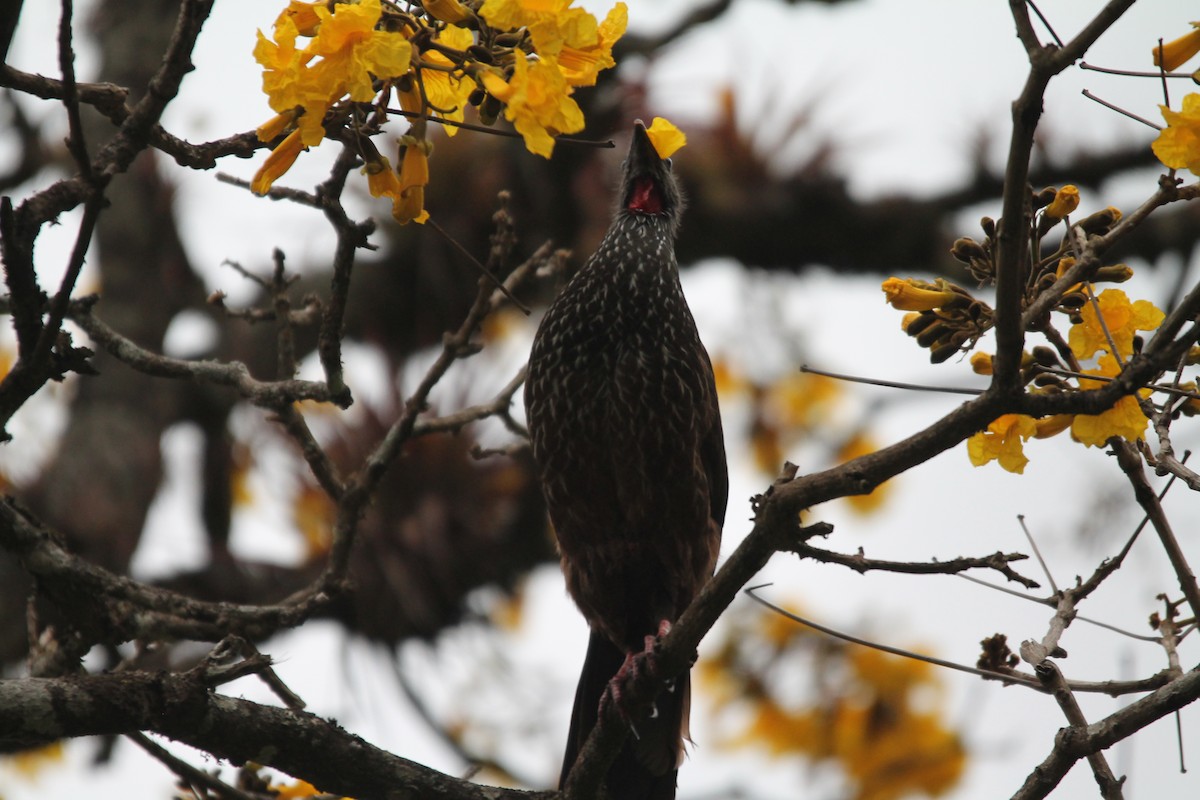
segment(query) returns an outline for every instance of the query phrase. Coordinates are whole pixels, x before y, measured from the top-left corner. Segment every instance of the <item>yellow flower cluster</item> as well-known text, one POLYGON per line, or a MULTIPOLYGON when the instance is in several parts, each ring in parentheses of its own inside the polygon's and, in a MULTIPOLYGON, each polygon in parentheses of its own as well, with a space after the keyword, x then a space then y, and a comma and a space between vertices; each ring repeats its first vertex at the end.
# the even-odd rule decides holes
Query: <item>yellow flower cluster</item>
MULTIPOLYGON (((1047 438, 1069 429, 1072 439, 1087 446, 1102 447, 1114 436, 1134 442, 1144 435, 1149 421, 1140 407, 1139 398, 1150 395, 1147 389, 1138 394, 1122 397, 1108 410, 1096 415, 1058 415, 1042 419, 1013 414, 1003 415, 967 441, 968 455, 974 465, 981 466, 995 459, 1006 471, 1022 473, 1028 461, 1022 444, 1030 438, 1047 438)), ((1138 332, 1155 330, 1165 318, 1163 312, 1144 299, 1132 303, 1124 291, 1106 288, 1096 299, 1094 304, 1085 305, 1078 316, 1079 321, 1069 329, 1068 340, 1074 358, 1085 361, 1102 352, 1095 368, 1084 369, 1083 373, 1098 379, 1079 378, 1077 390, 1098 390, 1121 373, 1122 365, 1134 352, 1134 339, 1138 332)), ((991 357, 977 352, 970 360, 975 371, 990 374, 991 357)))
POLYGON ((407 9, 383 0, 338 0, 312 3, 291 0, 276 20, 271 39, 259 31, 254 56, 263 67, 263 89, 276 116, 258 128, 259 140, 277 143, 250 183, 253 191, 263 195, 293 165, 300 153, 331 137, 355 144, 362 154, 371 195, 393 199, 393 215, 399 222, 425 221, 424 188, 429 181, 428 158, 432 150, 425 130, 428 119, 451 124, 447 132, 453 136, 468 104, 480 107, 481 122, 490 123, 501 108, 524 138, 529 151, 549 158, 557 135, 582 130, 583 114, 571 96, 576 87, 594 85, 600 71, 614 66, 612 46, 625 32, 628 13, 624 3, 617 3, 602 22, 570 0, 430 0, 407 9), (369 140, 396 110, 388 105, 394 94, 400 101, 400 113, 413 121, 402 142, 397 173, 369 140))
MULTIPOLYGON (((1059 349, 1041 346, 1021 355, 1020 378, 1035 393, 1090 391, 1109 385, 1136 351, 1139 333, 1158 329, 1165 314, 1147 300, 1132 301, 1123 290, 1109 288, 1095 295, 1092 286, 1097 283, 1121 283, 1132 278, 1132 270, 1125 264, 1103 265, 1090 271, 1088 279, 1063 288, 1064 279, 1076 264, 1076 236, 1104 235, 1122 220, 1121 211, 1108 206, 1073 223, 1068 217, 1080 207, 1081 197, 1076 185, 1030 190, 1030 205, 1035 213, 1027 218, 1031 252, 1039 254, 1031 265, 1022 301, 1023 307, 1034 302, 1051 288, 1057 291, 1054 310, 1069 317, 1072 324, 1065 338, 1053 329, 1049 319, 1039 324, 1059 349), (1044 247, 1043 239, 1060 224, 1068 229, 1057 248, 1044 247), (1095 367, 1086 367, 1099 354, 1095 367)), ((1006 413, 967 439, 969 460, 978 467, 996 460, 1004 470, 1022 473, 1028 463, 1023 446, 1030 439, 1051 437, 1069 429, 1074 440, 1087 446, 1102 447, 1113 437, 1134 441, 1144 436, 1148 423, 1139 399, 1150 394, 1144 388, 1139 394, 1122 397, 1110 408, 1096 415, 1058 415, 1042 419, 1006 413)), ((881 284, 887 303, 907 313, 901 325, 938 362, 970 349, 994 323, 993 310, 965 289, 941 277, 933 281, 892 277, 881 284)), ((997 222, 986 216, 980 223, 985 237, 981 242, 964 236, 954 242, 950 252, 980 283, 994 283, 997 222)), ((992 355, 978 351, 969 358, 974 373, 991 376, 994 370, 992 355)), ((1185 109, 1197 116, 1196 136, 1200 144, 1200 93, 1185 101, 1185 109)))
POLYGON ((835 644, 788 618, 772 613, 735 616, 714 655, 701 661, 699 675, 713 697, 719 720, 729 731, 719 746, 757 749, 772 757, 803 757, 812 762, 837 765, 848 782, 841 796, 854 800, 896 800, 911 796, 939 796, 955 788, 965 771, 967 754, 960 737, 949 725, 938 704, 939 675, 925 662, 893 656, 868 648, 835 644), (802 667, 822 689, 804 703, 797 703, 786 678, 795 675, 799 660, 807 658, 802 667))

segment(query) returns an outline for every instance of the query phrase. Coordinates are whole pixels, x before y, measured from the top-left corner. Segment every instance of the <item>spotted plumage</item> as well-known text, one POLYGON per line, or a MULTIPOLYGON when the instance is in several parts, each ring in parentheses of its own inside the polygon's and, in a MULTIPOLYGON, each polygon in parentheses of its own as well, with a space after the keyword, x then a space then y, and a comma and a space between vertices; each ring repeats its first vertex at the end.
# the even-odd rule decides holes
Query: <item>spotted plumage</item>
MULTIPOLYGON (((645 636, 656 634, 662 621, 675 621, 714 571, 728 490, 723 440, 712 369, 680 285, 673 243, 683 203, 668 161, 660 159, 639 122, 625 165, 619 204, 613 224, 598 247, 548 310, 534 340, 525 395, 530 437, 560 549, 568 589, 593 630, 580 681, 562 776, 564 781, 579 748, 594 725, 601 694, 628 654, 642 650, 645 636)), ((636 731, 608 777, 610 794, 623 798, 672 798, 687 716, 688 676, 657 699, 654 718, 632 721, 636 731)))

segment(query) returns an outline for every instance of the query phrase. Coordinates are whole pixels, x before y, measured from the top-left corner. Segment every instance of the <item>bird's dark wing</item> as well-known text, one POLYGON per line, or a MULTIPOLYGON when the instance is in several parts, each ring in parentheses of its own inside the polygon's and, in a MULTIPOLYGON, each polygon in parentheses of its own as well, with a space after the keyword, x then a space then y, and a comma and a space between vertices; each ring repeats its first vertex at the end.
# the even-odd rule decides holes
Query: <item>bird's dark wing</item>
POLYGON ((714 410, 712 426, 700 442, 700 458, 708 482, 711 516, 719 528, 723 527, 728 500, 729 486, 727 465, 722 426, 717 400, 717 394, 711 360, 706 350, 701 345, 701 350, 708 368, 708 384, 713 399, 712 406, 714 410))

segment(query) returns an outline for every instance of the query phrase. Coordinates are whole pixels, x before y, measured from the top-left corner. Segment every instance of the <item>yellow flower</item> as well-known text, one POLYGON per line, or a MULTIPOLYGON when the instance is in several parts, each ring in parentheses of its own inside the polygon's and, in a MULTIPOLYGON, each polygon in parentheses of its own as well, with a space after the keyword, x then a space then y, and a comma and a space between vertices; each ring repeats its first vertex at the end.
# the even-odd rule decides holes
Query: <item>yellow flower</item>
POLYGON ((63 741, 57 741, 40 747, 15 753, 4 758, 18 774, 28 779, 36 777, 46 768, 60 766, 65 756, 63 741))
POLYGON ((480 15, 494 28, 501 30, 528 28, 536 52, 542 56, 557 56, 564 47, 585 48, 596 46, 599 40, 599 27, 594 16, 583 9, 570 7, 573 0, 486 0, 479 10, 480 15))
POLYGON ((259 140, 263 142, 270 142, 287 131, 295 121, 297 114, 290 110, 285 112, 278 114, 256 129, 256 133, 259 140))
POLYGON ((1173 71, 1194 56, 1200 51, 1200 22, 1192 22, 1193 30, 1185 35, 1170 42, 1162 43, 1161 48, 1156 44, 1152 50, 1152 58, 1154 66, 1159 66, 1166 71, 1173 71))
POLYGON ((312 37, 322 21, 316 10, 316 4, 304 2, 300 0, 290 0, 288 5, 281 14, 279 19, 289 18, 301 36, 312 37))
POLYGON ((424 141, 414 141, 405 146, 399 177, 399 194, 394 196, 393 209, 393 216, 401 225, 414 221, 422 225, 430 217, 424 207, 424 191, 429 179, 428 163, 429 145, 424 141))
POLYGON ((1036 422, 1036 430, 1034 438, 1041 439, 1049 438, 1056 435, 1069 428, 1073 422, 1074 416, 1069 414, 1061 414, 1039 419, 1036 422))
POLYGON ((926 311, 946 306, 955 302, 960 302, 964 299, 962 295, 947 288, 949 284, 943 279, 938 279, 934 284, 914 279, 902 279, 891 277, 883 282, 881 287, 885 294, 886 302, 898 310, 909 311, 926 311))
POLYGON ((307 149, 302 139, 302 132, 298 129, 287 136, 268 156, 251 181, 251 190, 258 195, 265 195, 276 180, 289 170, 301 152, 307 149))
POLYGON ((766 474, 772 475, 777 473, 783 464, 785 458, 779 429, 759 419, 753 424, 750 436, 751 451, 755 464, 759 470, 766 474))
POLYGON ((794 372, 768 386, 762 396, 764 413, 771 422, 786 430, 807 429, 827 423, 843 398, 840 382, 826 376, 809 373, 794 372))
POLYGON ((471 17, 470 11, 458 0, 423 0, 422 4, 427 13, 441 21, 453 24, 461 23, 471 17))
POLYGON ((1130 395, 1120 398, 1112 408, 1098 415, 1076 415, 1071 425, 1072 438, 1086 446, 1103 447, 1110 437, 1120 437, 1132 442, 1142 437, 1149 422, 1141 409, 1135 396, 1130 395))
POLYGON ((663 117, 655 117, 647 130, 647 134, 659 157, 663 159, 669 158, 677 151, 686 145, 686 135, 670 122, 663 117))
POLYGON ((1031 417, 1026 415, 1006 414, 993 421, 985 430, 973 435, 967 442, 969 458, 974 466, 982 466, 996 459, 1002 468, 1010 472, 1022 474, 1029 459, 1023 454, 1023 441, 1033 437, 1037 431, 1036 421, 1031 417))
POLYGON ((553 135, 577 132, 584 127, 583 113, 570 95, 571 89, 552 57, 544 57, 531 63, 523 52, 516 49, 515 72, 508 82, 491 70, 480 73, 480 78, 487 91, 505 104, 505 116, 523 136, 528 150, 549 159, 554 145, 553 135))
POLYGON ((1072 326, 1069 332, 1069 341, 1072 351, 1077 358, 1088 359, 1101 349, 1107 352, 1110 348, 1105 328, 1111 336, 1123 360, 1133 354, 1133 339, 1137 331, 1146 331, 1156 329, 1164 318, 1164 314, 1149 301, 1141 300, 1131 303, 1125 292, 1118 289, 1106 289, 1097 297, 1097 304, 1086 303, 1080 311, 1081 323, 1072 326), (1100 316, 1097 316, 1096 305, 1100 308, 1100 316))
POLYGON ((1044 213, 1048 216, 1055 219, 1062 219, 1075 210, 1081 201, 1078 189, 1075 185, 1068 184, 1058 190, 1053 201, 1047 206, 1044 213))
POLYGON ((260 31, 254 53, 256 60, 264 66, 263 87, 273 110, 282 113, 300 107, 305 111, 298 121, 305 145, 318 145, 324 136, 324 117, 331 106, 348 95, 354 102, 368 102, 375 96, 373 77, 385 80, 402 76, 409 70, 411 46, 403 34, 374 30, 382 14, 380 0, 362 0, 356 4, 336 4, 331 12, 323 3, 311 7, 318 19, 314 37, 302 51, 297 51, 295 41, 299 33, 296 22, 298 15, 281 14, 275 25, 275 42, 268 40, 260 31))
MULTIPOLYGON (((420 73, 430 105, 434 107, 434 116, 460 122, 464 120, 464 110, 475 85, 463 76, 441 69, 421 69, 420 73)), ((439 43, 457 50, 465 50, 475 42, 471 30, 448 25, 435 38, 439 43)), ((453 62, 440 52, 431 49, 422 53, 422 63, 447 68, 453 66, 453 62)), ((458 128, 454 126, 443 126, 449 136, 457 135, 458 128)))
POLYGON ((988 376, 993 375, 993 357, 987 353, 981 351, 973 353, 969 360, 972 369, 976 374, 988 376))
POLYGON ((619 1, 598 26, 597 41, 593 45, 581 46, 564 45, 558 55, 558 61, 568 83, 573 86, 590 86, 595 85, 599 71, 616 66, 612 54, 613 45, 625 32, 628 21, 628 10, 625 3, 619 1))
POLYGON ((389 197, 396 199, 400 197, 402 189, 400 181, 389 160, 383 156, 379 156, 377 161, 368 161, 363 169, 367 175, 370 194, 374 197, 389 197))
POLYGON ((1167 125, 1152 144, 1152 149, 1156 156, 1165 166, 1175 169, 1186 168, 1194 174, 1200 176, 1200 94, 1190 93, 1183 98, 1181 111, 1177 112, 1164 106, 1160 108, 1167 125))
POLYGON ((749 385, 746 379, 725 359, 721 357, 713 358, 713 370, 715 384, 719 395, 723 398, 744 391, 749 385))
MULTIPOLYGON (((1113 407, 1097 415, 1076 415, 1071 425, 1071 434, 1073 439, 1088 446, 1103 447, 1110 437, 1120 437, 1132 442, 1142 437, 1148 424, 1148 420, 1140 408, 1137 395, 1128 395, 1117 400, 1113 407)), ((1085 371, 1093 375, 1115 377, 1120 374, 1121 366, 1110 354, 1099 358, 1099 368, 1085 371)), ((1094 390, 1103 387, 1108 382, 1083 380, 1079 381, 1084 390, 1094 390)), ((1139 396, 1149 396, 1149 390, 1139 390, 1139 396)))

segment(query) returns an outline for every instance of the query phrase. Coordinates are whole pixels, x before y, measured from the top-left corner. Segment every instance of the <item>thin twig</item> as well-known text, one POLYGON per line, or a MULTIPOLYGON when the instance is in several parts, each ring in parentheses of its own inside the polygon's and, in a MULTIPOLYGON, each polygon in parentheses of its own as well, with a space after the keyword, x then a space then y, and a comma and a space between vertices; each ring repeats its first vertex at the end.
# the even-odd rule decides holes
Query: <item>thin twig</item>
POLYGON ((1099 97, 1085 88, 1081 93, 1085 97, 1107 108, 1145 125, 1155 130, 1162 131, 1162 126, 1136 114, 1107 101, 1099 97))
POLYGON ((898 389, 977 396, 983 394, 984 390, 958 387, 946 387, 916 384, 855 376, 818 369, 805 364, 799 367, 799 372, 819 375, 845 381, 898 389))
POLYGON ((492 281, 493 285, 501 291, 509 301, 513 303, 519 310, 527 316, 531 314, 531 309, 517 298, 508 290, 503 281, 494 274, 488 267, 483 264, 454 237, 432 218, 425 221, 427 225, 436 231, 461 255, 467 259, 484 275, 492 281))
MULTIPOLYGON (((445 126, 449 126, 472 131, 509 138, 524 138, 520 132, 463 122, 432 116, 428 116, 420 112, 410 112, 397 108, 384 108, 387 113, 402 116, 413 119, 419 119, 445 126)), ((609 149, 615 147, 615 142, 611 140, 592 140, 560 135, 552 138, 557 143, 609 149)))
POLYGON ((901 562, 866 558, 861 548, 854 556, 811 546, 805 542, 799 542, 787 548, 799 556, 822 562, 842 565, 862 574, 869 571, 883 571, 904 574, 959 574, 967 570, 984 568, 998 571, 1011 581, 1019 583, 1027 588, 1039 588, 1037 582, 1014 571, 1010 566, 1010 562, 1028 559, 1026 555, 1019 553, 1006 554, 999 552, 983 557, 962 557, 944 561, 918 562, 901 562))
MULTIPOLYGON (((950 669, 990 679, 1022 685, 1044 693, 1049 692, 1035 676, 1017 671, 1003 672, 982 669, 870 641, 823 625, 795 614, 762 598, 755 592, 770 584, 747 587, 743 591, 758 603, 791 620, 833 637, 901 657, 913 659, 950 669)), ((1147 691, 1165 684, 1168 678, 1163 672, 1139 681, 1073 682, 1069 684, 1074 691, 1101 693, 1117 696, 1123 694, 1147 691)))
POLYGON ((1187 79, 1191 79, 1191 73, 1182 73, 1170 72, 1164 74, 1162 70, 1150 71, 1145 71, 1129 70, 1096 66, 1085 62, 1078 63, 1079 69, 1121 76, 1147 78, 1153 78, 1157 79, 1163 77, 1168 78, 1187 79))
POLYGON ((260 795, 247 793, 222 781, 214 775, 197 768, 175 756, 142 733, 136 732, 124 735, 177 775, 181 780, 192 786, 197 786, 226 800, 262 800, 260 795))
POLYGON ((1026 524, 1024 514, 1018 514, 1017 518, 1020 526, 1032 549, 1036 558, 1040 564, 1054 594, 1059 592, 1057 585, 1033 537, 1026 524))

